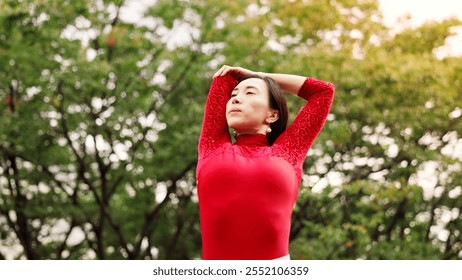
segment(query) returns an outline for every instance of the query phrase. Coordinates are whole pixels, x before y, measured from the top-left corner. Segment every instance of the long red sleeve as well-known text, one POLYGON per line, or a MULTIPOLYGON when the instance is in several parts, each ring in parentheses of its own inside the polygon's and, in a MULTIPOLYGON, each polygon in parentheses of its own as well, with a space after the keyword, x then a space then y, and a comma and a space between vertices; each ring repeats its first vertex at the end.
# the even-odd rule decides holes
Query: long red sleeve
POLYGON ((231 141, 226 120, 226 105, 230 97, 230 94, 232 90, 237 84, 236 80, 229 75, 224 76, 219 76, 213 79, 212 85, 211 85, 206 103, 203 124, 199 141, 199 161, 202 157, 206 157, 214 149, 216 149, 220 141, 231 141))
POLYGON ((333 84, 308 77, 300 89, 298 95, 308 101, 304 108, 300 111, 292 124, 287 129, 284 133, 280 135, 273 145, 275 154, 284 158, 301 172, 302 165, 312 144, 321 131, 324 125, 333 102, 335 88, 333 84))
POLYGON ((324 124, 333 101, 334 88, 332 84, 310 78, 306 79, 298 94, 308 101, 289 128, 277 139, 273 145, 269 146, 265 135, 259 134, 238 136, 235 145, 231 143, 225 116, 226 105, 230 92, 237 83, 230 75, 215 78, 210 89, 205 111, 203 126, 199 142, 199 160, 197 168, 198 190, 204 259, 272 259, 287 255, 292 211, 296 199, 301 178, 302 165, 308 151, 324 124))

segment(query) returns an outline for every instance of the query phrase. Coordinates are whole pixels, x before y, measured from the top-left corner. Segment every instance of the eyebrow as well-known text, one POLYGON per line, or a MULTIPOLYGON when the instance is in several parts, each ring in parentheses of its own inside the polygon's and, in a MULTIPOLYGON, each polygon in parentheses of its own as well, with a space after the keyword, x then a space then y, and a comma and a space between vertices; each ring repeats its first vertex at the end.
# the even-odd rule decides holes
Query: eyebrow
MULTIPOLYGON (((249 88, 257 90, 259 93, 260 91, 257 87, 249 85, 250 86, 247 86, 243 89, 251 89, 249 88)), ((239 89, 236 87, 231 91, 235 91, 239 89)))

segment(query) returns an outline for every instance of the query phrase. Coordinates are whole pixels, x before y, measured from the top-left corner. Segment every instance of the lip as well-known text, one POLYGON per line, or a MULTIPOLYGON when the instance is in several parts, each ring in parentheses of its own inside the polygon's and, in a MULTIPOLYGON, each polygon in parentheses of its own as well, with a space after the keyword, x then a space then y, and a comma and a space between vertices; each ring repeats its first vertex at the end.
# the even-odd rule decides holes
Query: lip
POLYGON ((233 113, 237 113, 242 111, 238 109, 233 109, 228 112, 229 114, 233 113))

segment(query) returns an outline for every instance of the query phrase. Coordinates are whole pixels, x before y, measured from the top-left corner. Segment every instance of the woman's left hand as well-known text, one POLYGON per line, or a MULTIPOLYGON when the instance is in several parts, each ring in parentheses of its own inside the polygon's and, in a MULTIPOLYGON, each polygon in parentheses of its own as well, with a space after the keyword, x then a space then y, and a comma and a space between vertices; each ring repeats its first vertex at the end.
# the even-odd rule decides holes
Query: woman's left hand
POLYGON ((214 74, 213 78, 217 77, 218 76, 223 76, 227 74, 228 74, 232 75, 235 79, 239 80, 245 77, 246 76, 257 74, 257 73, 247 69, 241 67, 237 67, 225 65, 224 65, 214 74))

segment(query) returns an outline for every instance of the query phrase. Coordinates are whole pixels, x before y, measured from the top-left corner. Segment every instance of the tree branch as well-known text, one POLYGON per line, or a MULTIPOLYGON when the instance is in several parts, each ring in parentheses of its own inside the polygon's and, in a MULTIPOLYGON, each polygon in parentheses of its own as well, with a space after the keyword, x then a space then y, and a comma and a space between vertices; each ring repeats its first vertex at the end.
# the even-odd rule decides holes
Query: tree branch
POLYGON ((161 210, 167 203, 170 200, 169 195, 175 192, 177 187, 176 184, 180 179, 184 177, 186 173, 190 171, 198 162, 195 160, 187 164, 185 168, 181 170, 178 174, 172 175, 171 182, 172 182, 171 186, 167 189, 167 193, 165 197, 162 202, 156 205, 153 210, 145 215, 145 221, 139 237, 138 241, 134 247, 133 254, 134 256, 138 256, 140 252, 141 244, 144 237, 149 237, 153 229, 152 225, 153 221, 159 214, 161 210))

